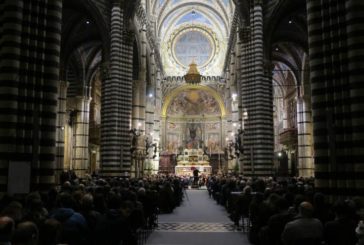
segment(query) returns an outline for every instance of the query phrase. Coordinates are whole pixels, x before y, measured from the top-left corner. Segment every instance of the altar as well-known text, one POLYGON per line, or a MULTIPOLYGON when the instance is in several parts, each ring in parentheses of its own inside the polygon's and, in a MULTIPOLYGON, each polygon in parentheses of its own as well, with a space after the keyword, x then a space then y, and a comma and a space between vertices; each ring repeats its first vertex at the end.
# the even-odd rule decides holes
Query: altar
POLYGON ((177 165, 175 168, 175 175, 178 176, 193 176, 193 171, 197 169, 199 171, 199 175, 203 175, 207 176, 212 174, 212 169, 209 163, 209 157, 205 154, 204 156, 204 151, 201 149, 184 149, 181 155, 178 155, 177 160, 177 165))

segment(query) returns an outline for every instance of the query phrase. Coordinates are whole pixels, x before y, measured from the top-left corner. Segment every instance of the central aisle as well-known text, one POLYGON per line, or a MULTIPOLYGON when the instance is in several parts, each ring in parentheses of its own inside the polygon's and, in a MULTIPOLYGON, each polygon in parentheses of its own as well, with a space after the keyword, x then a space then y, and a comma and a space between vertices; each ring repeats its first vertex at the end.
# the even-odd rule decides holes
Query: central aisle
POLYGON ((235 245, 248 245, 249 243, 244 233, 234 230, 233 222, 227 217, 227 213, 221 205, 217 205, 213 199, 210 199, 206 190, 186 190, 185 197, 180 207, 176 208, 172 214, 163 214, 159 216, 159 224, 157 229, 148 237, 147 245, 219 245, 224 244, 235 245))

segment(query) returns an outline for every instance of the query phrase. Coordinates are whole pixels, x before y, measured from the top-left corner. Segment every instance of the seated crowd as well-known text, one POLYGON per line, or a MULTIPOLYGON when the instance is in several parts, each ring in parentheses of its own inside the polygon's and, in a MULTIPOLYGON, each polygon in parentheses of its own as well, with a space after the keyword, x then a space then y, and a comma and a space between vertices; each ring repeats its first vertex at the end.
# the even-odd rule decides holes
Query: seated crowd
POLYGON ((157 224, 157 216, 159 212, 169 213, 181 203, 183 194, 181 180, 175 177, 158 175, 141 179, 133 179, 113 178, 105 179, 89 176, 85 179, 69 178, 63 178, 64 183, 60 187, 51 189, 48 193, 33 192, 25 196, 12 196, 5 193, 0 200, 0 244, 25 245, 39 244, 44 245, 62 244, 77 245, 90 244, 101 245, 138 244, 140 230, 153 229, 157 224))
POLYGON ((364 225, 362 221, 364 206, 361 198, 346 199, 338 200, 333 203, 328 202, 326 197, 321 193, 315 191, 313 179, 293 178, 288 178, 278 181, 272 178, 264 179, 250 179, 239 176, 222 177, 214 176, 209 178, 207 186, 210 196, 227 209, 238 230, 242 229, 248 233, 249 240, 252 244, 261 245, 315 245, 319 244, 334 245, 364 245, 364 225))

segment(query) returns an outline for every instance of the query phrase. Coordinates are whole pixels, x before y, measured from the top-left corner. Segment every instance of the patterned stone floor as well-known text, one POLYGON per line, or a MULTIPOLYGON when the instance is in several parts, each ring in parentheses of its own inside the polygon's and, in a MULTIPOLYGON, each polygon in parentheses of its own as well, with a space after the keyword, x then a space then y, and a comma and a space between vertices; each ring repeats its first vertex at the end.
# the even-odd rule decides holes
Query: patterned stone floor
POLYGON ((229 223, 211 223, 185 222, 182 222, 178 223, 159 223, 158 227, 155 231, 166 232, 232 232, 236 231, 236 230, 233 224, 229 223))
POLYGON ((213 199, 209 198, 208 194, 206 190, 187 190, 186 195, 188 196, 184 200, 181 206, 176 209, 172 214, 164 214, 159 216, 158 228, 151 234, 147 241, 147 245, 219 245, 223 244, 230 245, 249 245, 247 238, 245 233, 235 229, 224 208, 216 203, 213 199))

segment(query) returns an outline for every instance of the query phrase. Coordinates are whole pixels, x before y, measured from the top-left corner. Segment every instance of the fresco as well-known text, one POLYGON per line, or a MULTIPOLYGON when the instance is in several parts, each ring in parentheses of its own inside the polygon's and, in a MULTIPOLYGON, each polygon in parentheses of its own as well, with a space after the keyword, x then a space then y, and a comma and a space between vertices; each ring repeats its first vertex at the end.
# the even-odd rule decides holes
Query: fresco
POLYGON ((168 116, 184 116, 191 115, 189 116, 198 115, 220 115, 220 108, 218 103, 211 94, 205 91, 199 90, 188 90, 180 93, 174 98, 169 106, 167 113, 168 116))
POLYGON ((177 134, 172 133, 168 133, 167 136, 167 140, 166 151, 169 153, 177 153, 177 151, 179 144, 179 135, 177 134))
POLYGON ((207 146, 208 153, 215 153, 219 151, 219 134, 217 133, 211 133, 208 135, 207 146))
POLYGON ((220 123, 206 123, 206 130, 218 130, 220 126, 220 123))
POLYGON ((191 12, 189 12, 180 19, 177 23, 177 25, 188 22, 193 22, 191 21, 198 22, 208 25, 212 25, 210 21, 210 20, 200 13, 196 12, 195 13, 191 12))

